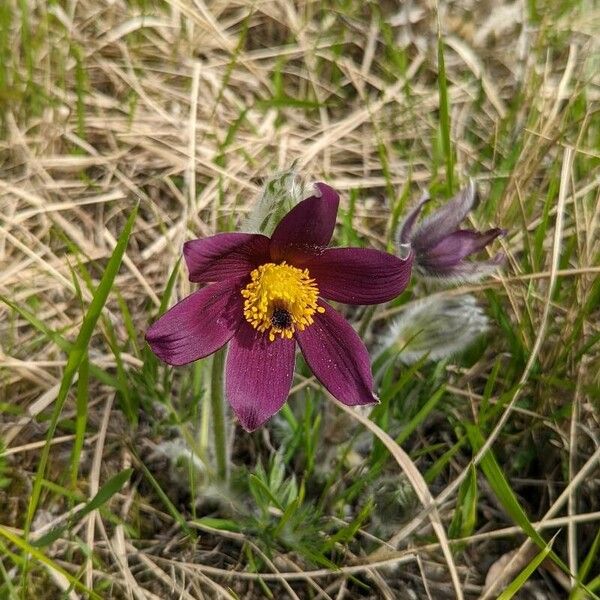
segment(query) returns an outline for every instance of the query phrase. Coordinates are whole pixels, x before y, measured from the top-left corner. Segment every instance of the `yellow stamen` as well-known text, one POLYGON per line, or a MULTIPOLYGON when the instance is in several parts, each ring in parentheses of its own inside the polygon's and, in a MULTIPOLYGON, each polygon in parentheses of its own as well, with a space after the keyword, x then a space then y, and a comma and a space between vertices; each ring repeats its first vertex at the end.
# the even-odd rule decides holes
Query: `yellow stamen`
POLYGON ((273 342, 278 334, 283 338, 291 339, 296 330, 301 331, 307 326, 313 323, 313 316, 315 312, 323 313, 325 309, 317 305, 319 291, 314 279, 311 279, 307 269, 302 270, 283 262, 280 264, 266 263, 251 272, 251 282, 240 292, 244 298, 244 316, 251 325, 260 332, 269 331, 269 340, 273 342))

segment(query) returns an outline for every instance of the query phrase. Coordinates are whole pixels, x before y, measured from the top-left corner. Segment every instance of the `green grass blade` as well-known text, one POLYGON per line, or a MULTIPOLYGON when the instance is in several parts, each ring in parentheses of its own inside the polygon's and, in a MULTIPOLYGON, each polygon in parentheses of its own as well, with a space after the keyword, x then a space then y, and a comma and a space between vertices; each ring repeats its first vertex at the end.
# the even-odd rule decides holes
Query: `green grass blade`
POLYGON ((79 137, 85 140, 86 136, 85 111, 86 110, 85 101, 87 93, 87 82, 86 71, 84 61, 84 55, 79 45, 72 43, 71 48, 71 53, 75 61, 75 72, 76 94, 77 99, 76 104, 77 126, 77 133, 79 137))
POLYGON ((396 442, 400 445, 405 442, 420 424, 424 422, 427 417, 434 409, 445 393, 445 388, 443 385, 431 395, 431 396, 412 419, 408 423, 396 439, 396 442))
MULTIPOLYGON (((16 588, 12 585, 11 577, 4 566, 3 561, 0 561, 0 574, 5 583, 0 588, 0 598, 6 598, 10 599, 18 597, 16 588)), ((13 554, 9 552, 8 548, 0 542, 0 555, 4 558, 8 558, 13 559, 13 554)), ((20 557, 15 557, 17 564, 20 557)))
POLYGON ((498 596, 498 600, 509 600, 514 597, 549 554, 551 550, 550 546, 546 546, 542 551, 537 554, 534 558, 518 575, 502 593, 498 596))
POLYGON ((36 547, 43 547, 52 543, 61 536, 64 531, 69 528, 75 520, 80 520, 93 511, 99 508, 111 499, 114 495, 120 491, 123 486, 129 479, 132 473, 132 469, 127 469, 111 477, 99 490, 91 500, 79 511, 76 514, 67 524, 55 528, 31 544, 36 547))
POLYGON ((477 476, 477 472, 474 466, 470 464, 468 475, 462 483, 459 489, 457 504, 454 515, 449 527, 448 533, 450 538, 465 538, 471 535, 475 529, 478 501, 477 476))
POLYGON ((24 526, 25 538, 28 534, 39 502, 42 486, 50 451, 50 443, 55 433, 59 417, 68 394, 69 389, 77 371, 85 357, 89 342, 120 267, 135 220, 137 213, 137 205, 131 213, 121 234, 85 316, 79 333, 76 340, 70 350, 52 415, 49 425, 45 445, 42 451, 29 502, 24 526))
POLYGON ((113 325, 108 319, 103 319, 103 322, 106 335, 106 341, 114 356, 117 374, 117 379, 120 384, 119 406, 127 418, 128 421, 135 426, 137 422, 138 406, 134 401, 128 383, 128 375, 121 356, 121 351, 113 325))
POLYGON ((459 451, 466 442, 466 436, 462 435, 455 444, 443 453, 426 471, 424 476, 426 483, 432 483, 443 471, 452 459, 457 455, 459 451))
MULTIPOLYGON (((589 551, 579 570, 578 575, 580 581, 584 581, 587 577, 591 569, 597 562, 597 557, 600 550, 600 527, 596 533, 596 534, 589 551)), ((584 600, 585 596, 584 592, 581 587, 577 586, 573 590, 569 596, 569 600, 584 600)), ((594 580, 588 584, 588 587, 592 588, 594 580)))
MULTIPOLYGON (((516 523, 542 548, 546 546, 546 542, 541 537, 533 527, 521 505, 516 497, 496 459, 492 452, 488 451, 482 459, 480 464, 481 468, 494 492, 511 519, 516 523)), ((478 428, 470 424, 466 424, 467 434, 472 447, 474 451, 478 451, 484 444, 483 436, 478 428)))
POLYGON ((76 588, 87 594, 91 598, 98 600, 102 600, 101 596, 89 589, 85 586, 68 572, 49 558, 41 551, 30 544, 26 540, 0 525, 0 535, 19 548, 25 553, 31 555, 41 563, 64 576, 74 588, 76 588))
MULTIPOLYGON (((57 332, 49 328, 40 320, 27 310, 13 302, 4 296, 0 295, 0 300, 20 315, 45 336, 49 340, 55 344, 62 350, 68 354, 74 345, 57 332)), ((90 363, 89 368, 90 374, 99 381, 104 384, 117 390, 121 391, 120 384, 117 379, 98 366, 90 363)))
MULTIPOLYGON (((531 539, 541 549, 547 548, 547 543, 535 529, 529 520, 492 452, 488 451, 482 459, 480 465, 492 490, 510 517, 531 539)), ((474 451, 478 451, 484 444, 483 435, 477 426, 465 423, 467 434, 474 451)), ((548 554, 555 564, 561 568, 567 575, 574 576, 566 564, 555 552, 549 550, 548 554)), ((597 598, 595 594, 591 594, 592 598, 597 598)), ((583 586, 586 591, 590 593, 589 589, 583 586)))
POLYGON ((450 115, 446 73, 444 58, 444 46, 441 31, 438 29, 438 43, 437 47, 438 59, 438 77, 439 109, 440 129, 443 151, 444 151, 446 166, 446 173, 447 195, 452 196, 454 189, 454 164, 452 147, 451 142, 451 130, 450 115))
POLYGON ((160 316, 166 311, 170 301, 179 270, 181 262, 181 256, 177 261, 169 277, 166 285, 165 290, 162 296, 158 314, 160 316))
POLYGON ((132 447, 129 449, 136 458, 138 465, 143 471, 144 475, 164 504, 168 512, 188 535, 195 537, 195 533, 189 526, 187 522, 181 513, 173 503, 149 470, 137 455, 132 447))
POLYGON ((140 356, 140 349, 137 342, 138 331, 136 331, 132 316, 126 302, 120 293, 117 293, 117 300, 123 319, 123 323, 127 332, 128 340, 131 344, 135 356, 139 358, 140 356))
POLYGON ((87 409, 89 394, 88 386, 89 380, 89 362, 87 354, 82 361, 79 370, 79 378, 77 384, 75 431, 75 439, 71 455, 70 466, 71 485, 72 489, 76 489, 78 477, 79 464, 84 441, 87 419, 87 409))

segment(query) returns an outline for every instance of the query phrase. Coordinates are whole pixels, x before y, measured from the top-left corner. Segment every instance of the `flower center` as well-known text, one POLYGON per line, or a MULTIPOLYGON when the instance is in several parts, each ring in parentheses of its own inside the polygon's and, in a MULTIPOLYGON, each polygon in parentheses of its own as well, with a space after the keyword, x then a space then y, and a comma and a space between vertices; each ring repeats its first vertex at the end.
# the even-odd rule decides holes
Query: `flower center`
POLYGON ((307 269, 302 270, 282 262, 281 264, 266 263, 251 272, 251 282, 240 292, 244 298, 244 316, 251 325, 260 332, 269 331, 269 340, 274 342, 276 335, 290 339, 296 330, 302 331, 307 326, 313 323, 313 313, 324 312, 323 308, 317 305, 319 291, 315 281, 311 278, 307 269))

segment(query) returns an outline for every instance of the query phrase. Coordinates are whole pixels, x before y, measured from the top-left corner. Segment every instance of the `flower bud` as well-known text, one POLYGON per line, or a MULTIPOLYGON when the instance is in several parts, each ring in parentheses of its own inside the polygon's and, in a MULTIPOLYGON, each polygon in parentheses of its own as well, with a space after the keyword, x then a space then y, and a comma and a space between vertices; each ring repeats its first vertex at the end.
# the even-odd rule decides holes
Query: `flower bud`
POLYGON ((281 219, 299 202, 317 193, 314 183, 305 181, 293 167, 282 172, 275 174, 266 181, 259 197, 256 201, 240 231, 259 233, 270 236, 281 219))
POLYGON ((478 337, 487 331, 489 320, 472 295, 464 295, 452 297, 443 297, 436 295, 422 300, 407 308, 397 320, 393 322, 384 338, 380 352, 391 350, 399 353, 399 359, 406 364, 413 364, 426 355, 430 361, 436 361, 461 353, 478 337))
POLYGON ((504 230, 495 228, 482 232, 466 229, 459 229, 459 225, 467 216, 474 206, 476 198, 475 187, 472 182, 448 202, 425 218, 416 226, 417 221, 422 209, 429 200, 427 195, 423 196, 414 209, 410 211, 398 232, 396 243, 399 255, 403 252, 406 244, 410 244, 415 255, 414 267, 416 273, 427 279, 434 279, 449 285, 458 283, 478 281, 495 271, 504 261, 505 257, 503 253, 496 254, 492 259, 485 261, 471 261, 465 260, 472 254, 480 252, 497 237, 505 234, 504 230))

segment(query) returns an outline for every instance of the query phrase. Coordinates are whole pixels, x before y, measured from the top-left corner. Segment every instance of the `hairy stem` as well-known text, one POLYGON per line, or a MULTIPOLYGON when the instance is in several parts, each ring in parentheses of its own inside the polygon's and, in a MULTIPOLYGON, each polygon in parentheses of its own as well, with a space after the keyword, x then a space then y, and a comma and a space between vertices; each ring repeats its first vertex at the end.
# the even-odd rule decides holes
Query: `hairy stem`
POLYGON ((219 480, 226 481, 229 476, 229 466, 227 440, 227 428, 225 418, 223 383, 224 379, 223 376, 225 361, 225 347, 214 354, 213 358, 211 378, 211 408, 213 419, 214 445, 215 451, 217 476, 219 480))

